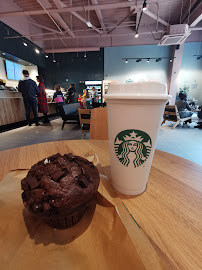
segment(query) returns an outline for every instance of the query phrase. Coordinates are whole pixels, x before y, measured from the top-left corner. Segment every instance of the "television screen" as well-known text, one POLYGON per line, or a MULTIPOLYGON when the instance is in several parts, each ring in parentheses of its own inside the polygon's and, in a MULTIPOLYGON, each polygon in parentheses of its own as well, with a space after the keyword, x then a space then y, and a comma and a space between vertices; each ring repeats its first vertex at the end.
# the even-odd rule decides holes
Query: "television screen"
POLYGON ((15 74, 14 67, 14 63, 10 61, 6 60, 5 59, 6 65, 6 67, 7 79, 11 80, 15 80, 15 74))
POLYGON ((12 80, 14 80, 19 81, 21 78, 21 68, 20 64, 15 63, 8 60, 5 60, 6 66, 7 79, 12 80))
POLYGON ((14 68, 15 76, 15 80, 19 81, 20 79, 21 81, 21 68, 20 64, 14 63, 14 68))

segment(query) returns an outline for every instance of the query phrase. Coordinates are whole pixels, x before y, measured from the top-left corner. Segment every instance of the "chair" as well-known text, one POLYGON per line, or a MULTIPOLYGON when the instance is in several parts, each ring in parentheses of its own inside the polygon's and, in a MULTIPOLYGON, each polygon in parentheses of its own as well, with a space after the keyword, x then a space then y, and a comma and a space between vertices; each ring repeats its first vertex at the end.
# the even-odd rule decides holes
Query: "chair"
POLYGON ((78 110, 78 109, 80 106, 80 104, 78 103, 74 103, 70 104, 60 105, 58 108, 60 115, 62 118, 63 122, 62 127, 62 131, 63 129, 65 124, 68 123, 68 120, 74 120, 79 121, 78 110))
POLYGON ((81 139, 83 139, 83 133, 90 132, 91 115, 91 109, 78 109, 79 117, 80 124, 81 130, 81 139))
POLYGON ((92 110, 91 117, 90 134, 90 139, 95 140, 108 140, 108 127, 107 112, 107 108, 96 108, 92 110))
POLYGON ((160 124, 162 125, 167 121, 175 122, 175 123, 172 128, 174 128, 180 123, 187 122, 191 122, 191 116, 189 117, 184 118, 180 118, 180 116, 176 105, 166 105, 164 113, 164 118, 162 123, 160 124))

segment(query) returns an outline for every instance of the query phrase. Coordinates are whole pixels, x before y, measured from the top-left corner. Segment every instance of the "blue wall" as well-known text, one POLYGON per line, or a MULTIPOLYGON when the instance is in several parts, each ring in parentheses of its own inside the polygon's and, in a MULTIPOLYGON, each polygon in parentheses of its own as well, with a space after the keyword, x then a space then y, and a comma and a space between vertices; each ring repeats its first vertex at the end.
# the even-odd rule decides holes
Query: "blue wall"
POLYGON ((169 59, 165 59, 159 62, 157 62, 152 58, 148 64, 146 59, 136 64, 136 60, 129 60, 127 65, 122 58, 137 58, 146 57, 150 58, 155 57, 155 58, 166 57, 173 57, 173 47, 169 46, 143 45, 145 46, 132 46, 116 47, 104 48, 104 76, 105 80, 117 80, 121 82, 126 82, 127 80, 140 81, 156 80, 163 82, 167 84, 171 65, 169 59))

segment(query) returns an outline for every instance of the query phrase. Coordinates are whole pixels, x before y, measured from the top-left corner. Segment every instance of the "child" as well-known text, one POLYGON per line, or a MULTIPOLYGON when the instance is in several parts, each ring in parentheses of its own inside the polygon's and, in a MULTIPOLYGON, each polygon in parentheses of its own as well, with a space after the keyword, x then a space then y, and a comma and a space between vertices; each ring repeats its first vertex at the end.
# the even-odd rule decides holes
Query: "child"
POLYGON ((78 100, 78 101, 82 110, 84 107, 82 100, 82 97, 79 93, 78 100))
POLYGON ((55 101, 56 108, 56 112, 59 116, 60 113, 59 112, 59 106, 64 104, 64 99, 62 91, 61 93, 61 88, 60 84, 56 84, 54 88, 56 92, 54 94, 52 102, 55 101))

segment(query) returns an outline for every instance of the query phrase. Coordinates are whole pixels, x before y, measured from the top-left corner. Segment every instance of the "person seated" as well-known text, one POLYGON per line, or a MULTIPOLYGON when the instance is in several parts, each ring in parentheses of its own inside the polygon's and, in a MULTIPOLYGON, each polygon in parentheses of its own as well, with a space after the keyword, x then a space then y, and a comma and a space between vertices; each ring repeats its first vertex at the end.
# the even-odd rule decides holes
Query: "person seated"
POLYGON ((183 93, 179 93, 179 96, 180 100, 178 101, 176 101, 175 106, 176 104, 180 117, 180 118, 184 118, 191 117, 193 113, 192 111, 191 113, 191 109, 187 102, 187 96, 183 93))

